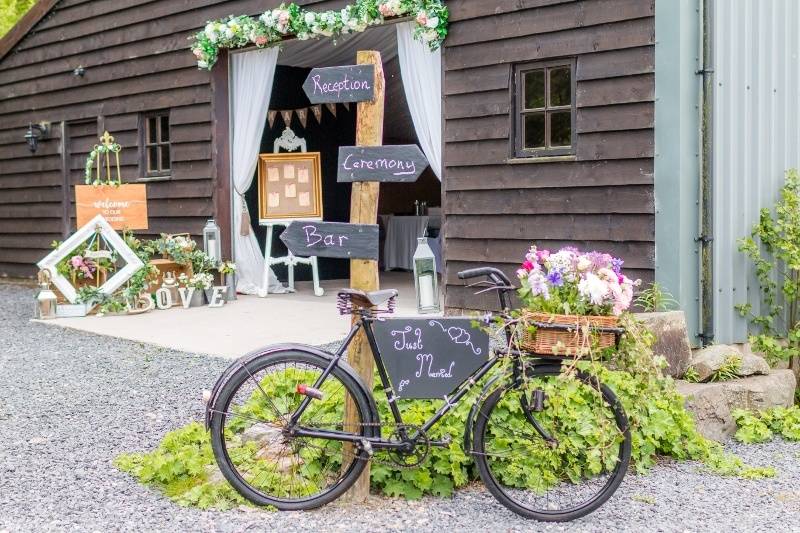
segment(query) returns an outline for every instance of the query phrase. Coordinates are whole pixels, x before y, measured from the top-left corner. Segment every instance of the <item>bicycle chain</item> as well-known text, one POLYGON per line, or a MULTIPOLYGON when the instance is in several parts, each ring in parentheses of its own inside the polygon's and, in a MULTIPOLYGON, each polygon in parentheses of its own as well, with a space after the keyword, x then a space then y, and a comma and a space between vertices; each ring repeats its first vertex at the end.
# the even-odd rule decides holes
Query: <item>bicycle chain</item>
MULTIPOLYGON (((424 453, 417 463, 412 465, 403 464, 395 460, 383 460, 376 458, 376 454, 381 453, 391 454, 394 450, 386 449, 379 449, 363 458, 360 453, 355 459, 366 461, 371 461, 374 463, 408 469, 418 468, 427 458, 430 452, 431 444, 426 432, 419 425, 411 424, 385 423, 375 422, 373 423, 359 423, 358 426, 367 427, 393 428, 395 433, 398 433, 401 428, 408 430, 416 430, 419 434, 420 443, 414 448, 416 449, 420 446, 424 446, 424 453)), ((308 427, 315 427, 319 429, 324 429, 324 426, 319 424, 303 424, 308 427)), ((344 425, 332 424, 339 427, 344 425)))

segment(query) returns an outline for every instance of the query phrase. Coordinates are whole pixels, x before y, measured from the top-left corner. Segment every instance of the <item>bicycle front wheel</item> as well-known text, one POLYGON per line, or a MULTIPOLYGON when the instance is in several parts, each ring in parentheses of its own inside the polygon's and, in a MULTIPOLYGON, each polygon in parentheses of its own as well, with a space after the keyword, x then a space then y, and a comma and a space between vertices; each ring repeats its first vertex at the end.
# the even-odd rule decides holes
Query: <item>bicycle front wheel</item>
MULTIPOLYGON (((215 458, 223 475, 240 494, 257 505, 272 505, 281 510, 299 510, 315 508, 328 503, 338 497, 354 483, 364 468, 368 457, 364 451, 339 440, 293 436, 289 419, 306 396, 298 392, 304 387, 311 387, 329 364, 329 360, 316 354, 294 349, 289 349, 262 356, 243 364, 230 375, 213 404, 210 421, 211 441, 215 458)), ((363 423, 370 420, 369 402, 363 389, 342 367, 336 366, 320 387, 321 398, 313 399, 297 422, 296 427, 344 432, 366 437, 369 427, 363 423), (351 415, 346 422, 345 409, 350 409, 351 415)))
POLYGON ((615 395, 594 377, 581 372, 562 374, 559 366, 549 366, 530 369, 526 378, 501 386, 489 395, 480 408, 474 429, 474 455, 482 481, 498 501, 519 515, 543 521, 568 521, 587 515, 602 505, 616 491, 626 472, 630 460, 631 440, 626 416, 615 395))

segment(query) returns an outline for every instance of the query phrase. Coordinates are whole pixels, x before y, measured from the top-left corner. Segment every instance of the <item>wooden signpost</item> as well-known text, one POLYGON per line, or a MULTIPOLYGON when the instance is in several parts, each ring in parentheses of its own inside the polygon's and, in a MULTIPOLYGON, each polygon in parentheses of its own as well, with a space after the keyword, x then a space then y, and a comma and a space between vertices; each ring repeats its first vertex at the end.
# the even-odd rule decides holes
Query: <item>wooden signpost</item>
POLYGON ((428 161, 417 145, 393 145, 389 146, 343 146, 339 148, 337 182, 375 181, 384 182, 415 182, 428 165, 428 161))
POLYGON ((489 336, 483 329, 472 327, 473 319, 461 317, 455 318, 418 318, 391 317, 373 323, 373 330, 395 393, 400 398, 418 398, 441 399, 452 392, 489 358, 489 336))
POLYGON ((364 259, 376 261, 378 257, 379 234, 377 225, 333 222, 299 221, 291 221, 280 237, 290 252, 299 257, 313 256, 352 259, 364 259))
POLYGON ((312 104, 329 103, 372 101, 377 93, 375 80, 377 79, 375 73, 376 67, 368 63, 356 65, 316 68, 312 69, 303 85, 303 89, 312 104))
MULTIPOLYGON (((357 107, 356 146, 381 146, 383 136, 384 99, 385 85, 380 53, 376 51, 358 51, 357 56, 357 63, 368 71, 372 71, 372 99, 361 100, 357 107)), ((373 225, 377 223, 378 207, 379 181, 362 181, 352 183, 350 215, 350 223, 373 225)), ((371 390, 373 382, 374 363, 366 337, 362 329, 354 338, 348 349, 348 361, 360 375, 368 389, 371 390)), ((351 288, 367 291, 379 290, 378 264, 376 259, 351 259, 350 264, 351 276, 351 288)), ((347 496, 352 502, 365 502, 369 494, 370 469, 368 463, 358 480, 348 492, 347 496)), ((359 422, 356 407, 348 396, 345 408, 345 426, 359 422)))

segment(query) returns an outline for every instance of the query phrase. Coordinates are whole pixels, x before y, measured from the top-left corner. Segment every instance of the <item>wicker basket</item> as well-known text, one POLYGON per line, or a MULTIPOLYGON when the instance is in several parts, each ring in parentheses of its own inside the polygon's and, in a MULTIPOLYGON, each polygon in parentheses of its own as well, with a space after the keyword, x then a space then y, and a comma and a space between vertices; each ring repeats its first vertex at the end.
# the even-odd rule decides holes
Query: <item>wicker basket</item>
POLYGON ((522 350, 539 355, 560 356, 580 356, 588 354, 591 348, 606 348, 614 346, 616 342, 616 335, 611 332, 590 331, 597 327, 618 327, 618 316, 568 315, 523 311, 522 316, 525 329, 522 335, 521 346, 522 350), (547 324, 570 326, 570 329, 548 328, 547 324), (529 326, 534 326, 535 330, 531 332, 529 326), (588 332, 584 326, 588 326, 588 332))

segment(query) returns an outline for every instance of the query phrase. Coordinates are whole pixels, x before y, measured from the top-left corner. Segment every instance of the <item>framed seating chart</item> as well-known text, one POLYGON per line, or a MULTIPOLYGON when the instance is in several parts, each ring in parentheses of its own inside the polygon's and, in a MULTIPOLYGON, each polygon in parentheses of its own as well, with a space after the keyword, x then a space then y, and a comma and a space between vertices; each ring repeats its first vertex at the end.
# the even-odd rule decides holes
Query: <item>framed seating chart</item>
POLYGON ((313 220, 322 220, 321 178, 320 152, 304 152, 302 153, 267 153, 259 155, 258 170, 259 212, 259 221, 262 225, 284 220, 300 219, 313 220))

